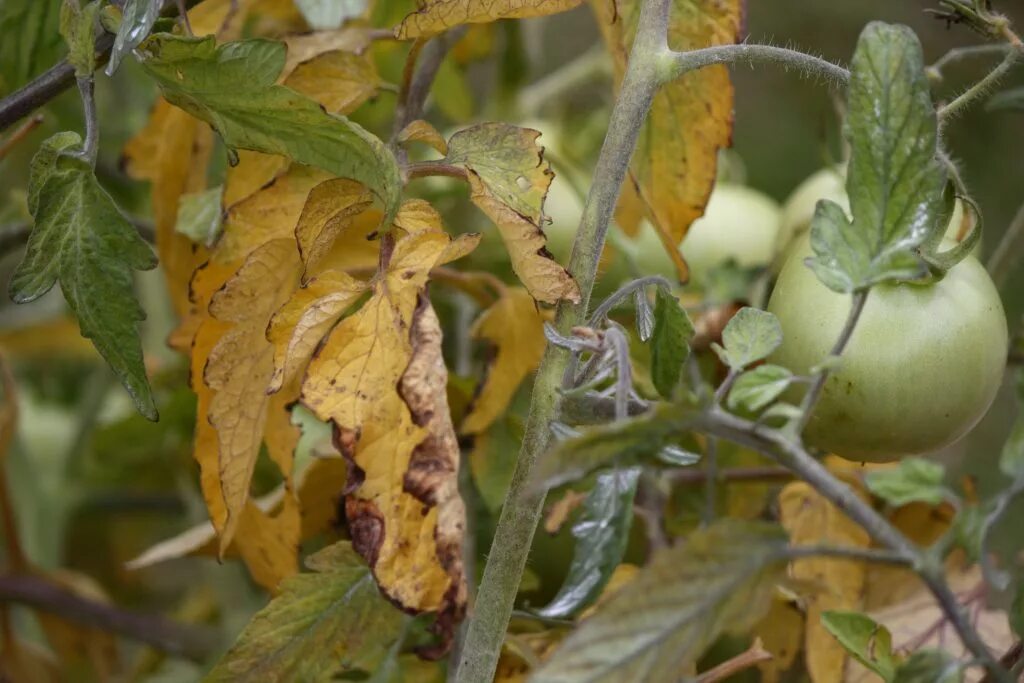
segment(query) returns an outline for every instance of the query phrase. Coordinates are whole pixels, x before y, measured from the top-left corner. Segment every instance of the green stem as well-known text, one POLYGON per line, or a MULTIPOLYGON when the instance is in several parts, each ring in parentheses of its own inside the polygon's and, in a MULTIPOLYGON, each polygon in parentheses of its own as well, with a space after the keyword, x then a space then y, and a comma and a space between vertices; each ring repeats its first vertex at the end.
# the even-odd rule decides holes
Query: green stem
POLYGON ((730 44, 683 52, 673 52, 669 67, 663 75, 663 81, 667 82, 695 69, 717 64, 729 64, 739 62, 762 63, 776 63, 786 67, 791 67, 806 75, 820 77, 832 83, 844 85, 848 83, 850 75, 848 69, 818 57, 790 49, 767 45, 749 44, 730 44))
MULTIPOLYGON (((496 530, 468 629, 455 679, 459 683, 491 683, 535 530, 540 519, 545 495, 533 486, 530 475, 535 461, 547 448, 551 438, 549 424, 558 412, 558 391, 570 356, 564 349, 548 344, 535 380, 531 409, 519 457, 496 530)), ((581 294, 579 304, 560 303, 556 313, 556 329, 564 335, 585 321, 605 237, 628 166, 629 160, 657 88, 659 58, 667 52, 668 0, 647 0, 643 5, 629 62, 595 169, 594 180, 586 202, 570 259, 569 269, 578 283, 581 294)))
POLYGON ((989 93, 991 89, 1017 62, 1022 56, 1019 50, 1010 50, 999 64, 987 75, 956 98, 938 110, 938 115, 940 122, 948 121, 952 117, 962 113, 978 99, 989 93))

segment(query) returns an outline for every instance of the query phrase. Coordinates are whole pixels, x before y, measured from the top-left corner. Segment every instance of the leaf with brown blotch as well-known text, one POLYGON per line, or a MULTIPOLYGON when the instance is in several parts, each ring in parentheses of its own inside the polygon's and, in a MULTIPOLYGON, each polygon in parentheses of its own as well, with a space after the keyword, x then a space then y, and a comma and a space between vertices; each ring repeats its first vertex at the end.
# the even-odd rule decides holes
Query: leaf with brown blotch
POLYGON ((271 392, 277 392, 282 385, 296 380, 305 369, 316 347, 346 310, 358 300, 367 290, 367 284, 350 276, 344 272, 331 270, 311 279, 306 285, 296 291, 288 301, 273 316, 267 331, 267 339, 274 347, 274 371, 267 389, 271 392))
POLYGON ((541 225, 543 221, 543 203, 553 176, 549 165, 543 158, 543 149, 537 145, 538 131, 500 123, 484 123, 457 132, 449 141, 445 163, 465 168, 471 190, 471 199, 497 226, 509 254, 513 270, 535 299, 548 303, 554 303, 562 299, 578 302, 580 295, 578 285, 569 273, 553 259, 545 247, 546 238, 541 225))
POLYGON ((460 426, 460 431, 465 434, 478 434, 484 431, 504 412, 520 384, 538 366, 546 344, 543 329, 545 318, 538 310, 534 301, 527 291, 521 288, 508 288, 496 302, 480 316, 474 325, 472 332, 474 338, 486 341, 496 349, 485 379, 473 402, 471 411, 460 426))
POLYGON ((487 23, 502 19, 522 18, 548 15, 570 10, 581 4, 582 0, 427 0, 418 10, 408 15, 395 30, 396 37, 400 40, 404 40, 435 35, 462 24, 487 23))
MULTIPOLYGON (((794 560, 791 570, 792 578, 815 585, 819 589, 806 597, 806 628, 804 637, 806 664, 811 680, 817 683, 839 680, 847 659, 847 652, 821 623, 821 613, 832 610, 860 610, 867 568, 863 561, 821 557, 794 560)), ((805 482, 792 482, 783 489, 779 496, 780 522, 788 530, 793 545, 820 545, 838 547, 868 548, 871 543, 868 533, 805 482)), ((860 497, 867 500, 867 495, 854 479, 848 481, 860 497)))
POLYGON ((433 125, 426 121, 421 119, 417 119, 409 123, 399 134, 397 138, 398 142, 406 145, 411 142, 418 142, 426 144, 442 155, 447 155, 447 142, 441 134, 433 125))
POLYGON ((473 238, 453 239, 443 232, 429 230, 398 237, 386 271, 375 278, 368 302, 333 329, 307 368, 300 399, 318 418, 333 423, 337 448, 352 462, 350 481, 353 491, 346 496, 345 510, 354 547, 367 559, 383 591, 406 610, 440 612, 438 627, 446 637, 465 610, 465 589, 460 550, 465 517, 456 487, 458 450, 444 391, 447 376, 440 358, 440 331, 429 305, 420 301, 430 270, 477 243, 473 238))
POLYGON ((309 191, 295 228, 295 236, 306 273, 315 267, 336 241, 353 223, 353 219, 373 204, 372 194, 360 183, 342 177, 322 182, 309 191))
MULTIPOLYGON (((733 118, 733 90, 727 66, 717 65, 695 71, 662 86, 655 97, 631 161, 631 172, 653 223, 669 254, 673 256, 682 280, 687 278, 686 266, 678 252, 678 246, 693 221, 702 215, 715 181, 718 149, 731 145, 733 118)), ((744 0, 672 0, 668 41, 672 49, 682 51, 738 42, 743 22, 744 0)), ((621 81, 635 31, 641 3, 636 0, 595 0, 593 4, 603 35, 615 62, 617 81, 621 81)))
POLYGON ((359 54, 341 50, 332 50, 318 55, 297 65, 284 81, 284 85, 315 100, 332 113, 348 114, 354 111, 376 94, 382 83, 369 53, 359 54))

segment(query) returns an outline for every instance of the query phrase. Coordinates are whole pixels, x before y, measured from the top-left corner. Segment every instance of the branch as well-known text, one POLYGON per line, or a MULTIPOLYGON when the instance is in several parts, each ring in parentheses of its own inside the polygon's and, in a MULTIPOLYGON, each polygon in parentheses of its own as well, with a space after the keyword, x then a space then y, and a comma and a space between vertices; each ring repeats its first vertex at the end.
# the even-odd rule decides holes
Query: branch
POLYGON ((1008 50, 1003 60, 987 75, 949 103, 938 109, 938 115, 940 122, 944 122, 966 110, 976 100, 989 93, 994 85, 1022 58, 1022 52, 1016 49, 1008 50))
POLYGON ((76 623, 114 633, 151 646, 169 654, 183 657, 201 663, 218 649, 217 633, 209 627, 190 626, 158 616, 126 611, 109 604, 84 598, 42 578, 30 575, 0 575, 0 601, 26 605, 76 623))
POLYGON ((430 90, 437 73, 450 48, 462 37, 468 27, 464 25, 437 36, 420 49, 414 42, 399 94, 399 103, 397 107, 393 129, 393 140, 411 122, 421 117, 430 90), (418 59, 418 68, 414 68, 418 59))
POLYGON ((759 637, 757 638, 748 650, 722 663, 697 677, 697 683, 716 683, 729 680, 734 676, 749 668, 765 662, 771 661, 774 657, 771 653, 765 650, 759 637))
POLYGON ((730 64, 738 62, 761 63, 773 63, 793 68, 808 76, 816 76, 836 85, 844 85, 848 83, 850 75, 847 69, 821 58, 794 50, 768 45, 746 44, 732 44, 705 48, 686 52, 671 52, 671 62, 663 77, 663 82, 670 81, 692 70, 716 64, 730 64))

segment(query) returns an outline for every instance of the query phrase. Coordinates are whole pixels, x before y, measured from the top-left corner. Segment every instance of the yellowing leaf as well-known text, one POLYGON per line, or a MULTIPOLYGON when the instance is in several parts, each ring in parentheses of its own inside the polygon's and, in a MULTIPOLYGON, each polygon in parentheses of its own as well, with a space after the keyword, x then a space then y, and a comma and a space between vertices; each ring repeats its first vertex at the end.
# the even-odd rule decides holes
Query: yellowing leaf
MULTIPOLYGON (((821 590, 807 597, 807 623, 805 635, 806 664, 811 680, 817 683, 825 683, 839 680, 847 659, 846 651, 821 624, 821 613, 831 610, 856 610, 860 608, 866 573, 866 566, 862 561, 816 557, 793 561, 791 572, 794 578, 815 584, 821 590)), ((865 531, 805 482, 792 482, 784 488, 779 496, 780 520, 789 533, 793 545, 819 545, 867 548, 870 544, 870 537, 865 531)), ((857 489, 858 494, 867 499, 863 491, 857 489)))
POLYGON ((230 207, 254 194, 269 184, 278 176, 286 171, 289 166, 289 160, 279 155, 273 155, 245 150, 238 150, 238 163, 227 169, 222 200, 223 206, 230 207))
POLYGON ((437 34, 461 24, 484 23, 505 19, 541 16, 566 11, 580 5, 583 0, 427 0, 418 11, 409 14, 395 30, 396 35, 400 41, 437 34))
POLYGON ((549 303, 564 299, 575 302, 579 300, 578 285, 568 272, 552 258, 545 248, 546 238, 541 227, 544 200, 553 175, 536 142, 540 132, 500 123, 485 123, 457 132, 449 141, 446 163, 465 168, 471 191, 471 199, 497 226, 510 256, 513 270, 535 299, 549 303))
MULTIPOLYGON (((673 256, 682 279, 686 277, 686 267, 678 253, 678 246, 693 221, 702 215, 715 180, 718 149, 731 143, 733 116, 733 89, 726 66, 713 66, 692 72, 663 86, 655 97, 631 162, 631 172, 654 225, 668 252, 673 256)), ((736 42, 742 26, 743 0, 672 0, 668 41, 671 48, 682 51, 736 42)), ((615 61, 617 80, 621 81, 635 31, 641 3, 636 0, 595 1, 594 6, 602 32, 615 61)))
POLYGON ((352 225, 352 219, 372 204, 372 196, 362 184, 348 179, 341 178, 324 181, 309 192, 295 228, 295 234, 302 260, 307 271, 313 268, 330 248, 341 234, 352 225))
POLYGON ((284 40, 287 46, 287 57, 282 73, 286 77, 291 74, 298 65, 309 61, 322 54, 333 51, 343 51, 359 55, 365 52, 372 42, 371 29, 361 25, 351 25, 335 30, 320 31, 286 36, 284 40))
POLYGON ((286 86, 317 101, 330 112, 345 114, 351 113, 376 94, 381 84, 375 66, 368 53, 362 55, 340 50, 331 50, 297 65, 284 82, 286 86))
POLYGON ((484 312, 474 325, 473 338, 485 340, 497 349, 488 371, 487 376, 473 403, 472 410, 461 425, 461 432, 467 434, 481 434, 504 412, 521 382, 538 366, 546 344, 543 331, 544 320, 531 296, 522 288, 508 288, 496 303, 484 312))
POLYGON ((784 673, 793 666, 801 649, 804 638, 804 616, 794 603, 777 595, 768 613, 754 629, 754 634, 761 640, 763 648, 772 655, 772 659, 759 665, 763 683, 778 683, 784 673))
POLYGON ((409 123, 399 134, 397 139, 400 143, 405 144, 412 142, 421 142, 430 146, 442 155, 447 155, 447 142, 434 126, 422 119, 418 119, 409 123))

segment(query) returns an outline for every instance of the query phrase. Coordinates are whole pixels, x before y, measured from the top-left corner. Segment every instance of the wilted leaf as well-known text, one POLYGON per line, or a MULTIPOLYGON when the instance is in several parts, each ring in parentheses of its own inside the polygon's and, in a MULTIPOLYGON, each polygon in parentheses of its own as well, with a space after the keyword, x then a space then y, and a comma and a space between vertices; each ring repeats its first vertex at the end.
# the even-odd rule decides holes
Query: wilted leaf
POLYGON ((942 464, 918 458, 906 458, 893 468, 881 469, 867 473, 865 480, 870 492, 893 506, 901 506, 916 502, 937 505, 949 499, 955 499, 955 494, 944 485, 945 470, 942 464))
POLYGON ((543 203, 553 175, 535 140, 540 134, 536 131, 500 123, 484 123, 457 132, 449 141, 445 163, 465 168, 471 191, 471 199, 497 226, 509 254, 513 270, 535 299, 550 304, 565 299, 575 302, 579 300, 579 288, 567 271, 552 258, 545 248, 546 238, 541 227, 543 203))
POLYGON ((581 624, 559 647, 548 662, 534 674, 533 683, 617 682, 658 683, 677 679, 686 666, 693 664, 722 633, 742 631, 752 626, 769 608, 775 584, 785 577, 787 535, 775 525, 724 520, 691 535, 687 542, 661 552, 628 584, 612 596, 595 615, 581 624))
POLYGON ((657 287, 654 316, 654 328, 651 340, 651 377, 656 389, 664 398, 671 398, 679 383, 684 364, 690 353, 689 345, 695 334, 694 326, 676 297, 662 288, 657 287))
POLYGON ((62 292, 78 319, 82 335, 91 339, 132 397, 139 412, 153 421, 158 417, 145 370, 140 339, 136 323, 146 318, 133 293, 134 270, 150 269, 156 265, 156 257, 98 182, 89 164, 75 155, 82 140, 76 133, 59 133, 46 141, 33 159, 29 185, 29 207, 35 222, 24 258, 12 276, 9 287, 10 295, 17 303, 27 303, 43 295, 59 280, 62 292))
POLYGON ((262 681, 310 681, 329 680, 337 673, 348 670, 374 671, 400 633, 404 616, 380 594, 369 570, 347 541, 343 541, 318 552, 307 559, 307 566, 314 572, 298 574, 283 583, 281 594, 253 617, 236 642, 205 680, 211 683, 245 680, 262 681))
POLYGON ((368 208, 372 202, 372 197, 363 185, 351 180, 340 178, 325 181, 316 186, 309 192, 295 228, 295 235, 304 266, 307 272, 317 265, 333 244, 345 230, 352 226, 353 218, 368 208))
POLYGON ((778 319, 771 313, 750 307, 744 307, 733 316, 723 330, 722 337, 723 346, 712 345, 721 360, 733 370, 741 370, 769 356, 782 343, 782 330, 778 319))
POLYGON ((321 54, 297 65, 284 81, 284 85, 314 100, 324 106, 329 113, 349 114, 375 95, 382 84, 369 53, 361 54, 340 50, 332 50, 321 54))
MULTIPOLYGON (((805 643, 806 663, 812 682, 824 683, 840 679, 846 660, 845 650, 830 634, 821 622, 823 612, 835 610, 852 610, 860 607, 864 587, 866 568, 864 562, 826 557, 812 557, 793 561, 791 573, 795 579, 813 584, 817 591, 806 597, 806 624, 805 643)), ((779 495, 780 521, 789 533, 793 545, 817 545, 862 548, 870 547, 870 537, 865 531, 809 485, 803 482, 792 482, 779 495)), ((864 492, 855 490, 862 498, 864 492)))
POLYGON ((400 143, 405 144, 412 142, 421 142, 430 146, 442 155, 446 155, 448 150, 447 142, 435 127, 425 120, 418 119, 409 123, 399 134, 397 138, 400 143))
POLYGON ((406 40, 438 34, 461 24, 484 23, 502 19, 523 18, 547 15, 569 10, 581 4, 582 0, 426 0, 418 10, 408 15, 395 30, 396 37, 400 40, 406 40))
MULTIPOLYGON (((718 149, 731 145, 733 121, 733 90, 727 66, 711 66, 689 73, 661 87, 654 99, 631 162, 632 185, 636 188, 668 253, 673 256, 681 277, 686 277, 686 267, 679 256, 678 246, 693 221, 702 215, 715 181, 718 149)), ((673 50, 684 51, 737 42, 743 24, 744 4, 743 0, 671 0, 668 42, 673 50)), ((635 33, 641 3, 636 0, 595 1, 593 5, 606 43, 615 63, 617 82, 621 81, 635 33)))
POLYGON ((599 476, 585 500, 580 517, 572 529, 576 542, 572 561, 567 577, 555 598, 538 613, 548 617, 568 617, 589 606, 601 593, 624 556, 633 519, 633 505, 641 472, 641 468, 617 469, 599 476))
POLYGON ((840 206, 828 200, 819 202, 812 224, 811 243, 816 256, 807 262, 825 285, 838 292, 853 292, 885 280, 917 278, 926 272, 920 257, 912 251, 925 242, 935 230, 945 231, 943 199, 947 175, 936 157, 938 136, 937 118, 923 64, 921 46, 914 32, 907 27, 873 22, 863 30, 853 58, 844 133, 852 149, 847 182, 853 221, 849 220, 840 206))
POLYGON ((156 33, 139 46, 145 55, 142 63, 147 72, 155 78, 169 101, 214 126, 229 147, 288 156, 298 162, 317 167, 336 175, 359 181, 372 190, 384 204, 387 218, 397 211, 401 185, 397 162, 379 139, 341 116, 328 114, 315 102, 285 87, 273 84, 286 63, 284 43, 258 39, 216 45, 214 38, 186 38, 156 33))
POLYGON ((881 676, 884 681, 890 681, 895 673, 897 660, 893 653, 891 632, 866 615, 856 612, 828 611, 821 615, 822 624, 829 631, 848 653, 854 657, 862 664, 881 676))
POLYGON ((106 74, 111 77, 117 70, 122 59, 138 46, 151 32, 160 14, 162 4, 161 0, 128 0, 123 4, 121 23, 118 29, 106 69, 106 74))
POLYGON ((732 410, 741 407, 750 411, 759 411, 774 401, 786 390, 793 378, 792 372, 786 368, 770 364, 764 364, 746 372, 738 377, 728 396, 728 405, 732 410))
POLYGON ((474 338, 484 340, 496 348, 484 381, 473 401, 471 411, 462 423, 460 431, 465 434, 479 434, 485 431, 507 408, 521 382, 539 365, 546 344, 543 331, 544 320, 531 296, 522 288, 515 287, 506 289, 499 300, 484 312, 475 323, 472 332, 474 338))

